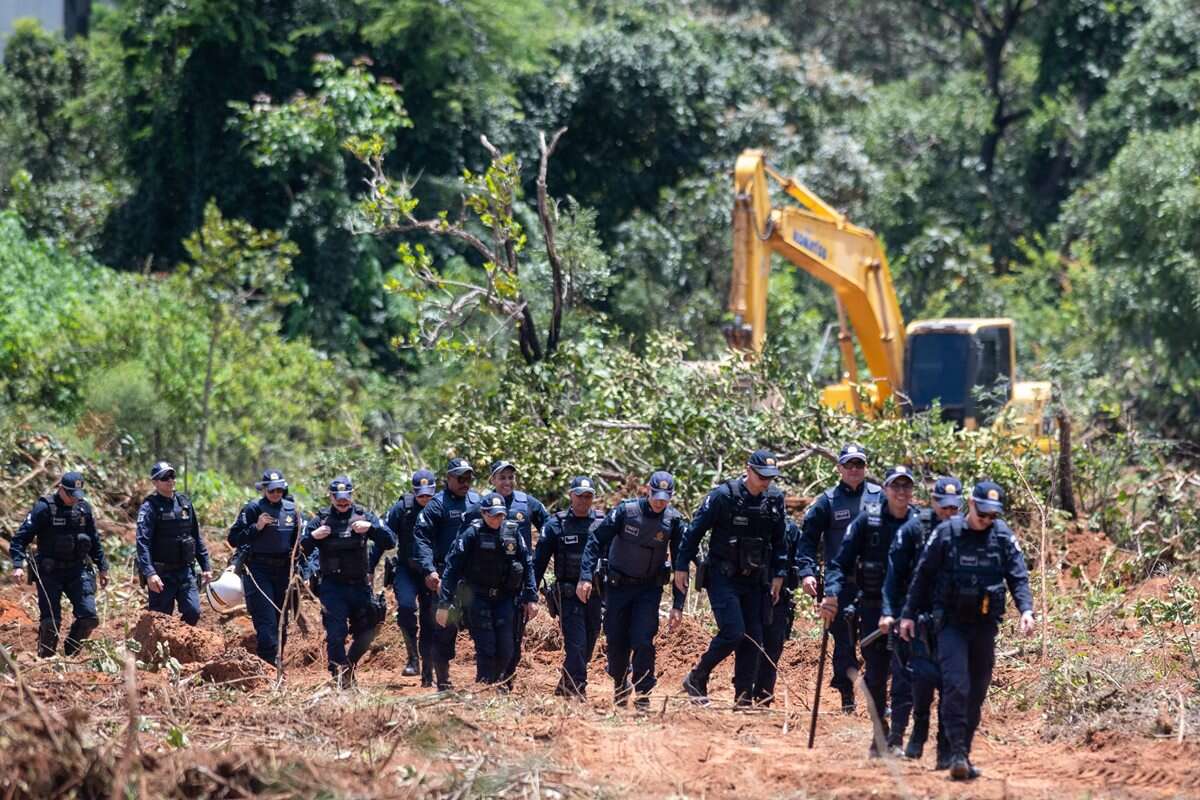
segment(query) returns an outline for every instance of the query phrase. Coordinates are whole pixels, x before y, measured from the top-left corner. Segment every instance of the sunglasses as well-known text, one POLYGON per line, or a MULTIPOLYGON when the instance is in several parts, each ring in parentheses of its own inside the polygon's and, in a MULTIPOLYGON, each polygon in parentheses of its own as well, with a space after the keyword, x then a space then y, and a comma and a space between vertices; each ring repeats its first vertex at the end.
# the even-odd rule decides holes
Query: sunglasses
POLYGON ((843 466, 848 469, 865 469, 866 465, 865 461, 857 460, 852 460, 844 463, 843 466))
POLYGON ((170 475, 168 476, 164 476, 154 479, 161 482, 172 482, 176 480, 176 475, 170 475))
POLYGON ((982 520, 987 521, 993 521, 997 519, 1000 515, 997 513, 995 513, 976 511, 976 515, 982 520))
POLYGON ((282 488, 270 488, 265 491, 269 494, 274 494, 278 493, 282 494, 285 490, 282 488))

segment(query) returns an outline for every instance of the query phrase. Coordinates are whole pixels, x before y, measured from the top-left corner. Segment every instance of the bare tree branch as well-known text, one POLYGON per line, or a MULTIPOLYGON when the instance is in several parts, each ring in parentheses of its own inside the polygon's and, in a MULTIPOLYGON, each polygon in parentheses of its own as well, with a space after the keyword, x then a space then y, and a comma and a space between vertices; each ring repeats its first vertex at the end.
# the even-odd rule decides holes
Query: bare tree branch
POLYGON ((547 352, 552 353, 556 350, 560 334, 564 300, 564 287, 562 265, 556 246, 554 221, 550 218, 548 205, 547 174, 549 161, 560 139, 568 129, 564 127, 555 132, 548 144, 544 132, 539 132, 540 159, 537 183, 537 204, 539 218, 541 222, 546 251, 552 274, 552 316, 547 338, 547 352))

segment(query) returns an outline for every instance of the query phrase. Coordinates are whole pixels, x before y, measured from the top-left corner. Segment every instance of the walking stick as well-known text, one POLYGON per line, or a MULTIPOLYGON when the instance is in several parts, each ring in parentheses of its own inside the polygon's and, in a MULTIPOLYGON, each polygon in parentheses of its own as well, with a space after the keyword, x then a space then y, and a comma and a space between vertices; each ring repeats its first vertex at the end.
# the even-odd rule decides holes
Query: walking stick
POLYGON ((823 622, 822 637, 818 667, 818 672, 815 693, 812 710, 808 742, 808 749, 814 748, 816 726, 828 647, 829 633, 829 622, 823 622))

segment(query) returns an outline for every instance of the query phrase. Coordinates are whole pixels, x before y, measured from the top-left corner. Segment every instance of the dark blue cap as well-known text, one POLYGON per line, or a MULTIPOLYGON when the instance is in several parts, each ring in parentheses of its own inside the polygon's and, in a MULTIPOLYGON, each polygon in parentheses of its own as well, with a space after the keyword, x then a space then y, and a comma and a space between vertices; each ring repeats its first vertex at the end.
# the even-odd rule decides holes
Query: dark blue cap
POLYGON ((511 468, 516 472, 516 467, 512 462, 501 459, 492 462, 489 469, 489 476, 493 476, 504 469, 511 468))
POLYGON ((906 479, 911 483, 915 483, 914 477, 912 471, 905 465, 897 465, 890 468, 886 473, 883 482, 883 486, 885 487, 898 480, 906 479))
POLYGON ((950 476, 945 476, 937 478, 932 494, 935 504, 940 507, 961 507, 963 490, 962 484, 957 478, 950 476))
POLYGON ((335 499, 350 499, 353 491, 353 484, 349 477, 344 475, 339 475, 332 480, 329 485, 329 492, 333 495, 335 499))
POLYGON ((504 496, 497 492, 489 492, 481 498, 480 507, 480 513, 489 515, 507 514, 507 509, 504 496))
POLYGON ((672 499, 675 488, 675 481, 673 477, 669 472, 663 471, 657 471, 652 474, 648 483, 651 499, 672 499))
POLYGON ((464 458, 456 457, 449 459, 445 472, 451 475, 459 476, 468 472, 474 474, 475 472, 470 463, 464 458))
POLYGON ((775 454, 771 450, 761 449, 752 453, 748 461, 748 466, 762 477, 774 477, 780 474, 775 454))
POLYGON ((167 461, 158 461, 150 468, 150 476, 152 480, 158 480, 163 479, 169 472, 173 477, 175 474, 175 469, 167 461))
POLYGON ((427 469, 419 469, 412 475, 412 486, 416 495, 432 495, 436 493, 436 478, 433 472, 427 469))
POLYGON ((81 498, 84 496, 83 487, 84 483, 82 473, 75 471, 69 471, 62 475, 59 485, 75 498, 81 498))
POLYGON ((841 448, 838 459, 838 464, 843 464, 851 460, 858 460, 867 461, 867 450, 857 443, 847 443, 841 448))
POLYGON ((285 491, 288 487, 286 479, 281 471, 274 469, 268 469, 263 472, 260 482, 256 486, 261 490, 284 489, 285 491))
POLYGON ((972 499, 977 510, 986 513, 1002 513, 1004 509, 1005 492, 999 484, 989 480, 985 480, 976 484, 972 494, 972 499))
POLYGON ((570 494, 574 495, 579 494, 595 494, 595 483, 589 476, 576 476, 571 480, 570 489, 570 494))

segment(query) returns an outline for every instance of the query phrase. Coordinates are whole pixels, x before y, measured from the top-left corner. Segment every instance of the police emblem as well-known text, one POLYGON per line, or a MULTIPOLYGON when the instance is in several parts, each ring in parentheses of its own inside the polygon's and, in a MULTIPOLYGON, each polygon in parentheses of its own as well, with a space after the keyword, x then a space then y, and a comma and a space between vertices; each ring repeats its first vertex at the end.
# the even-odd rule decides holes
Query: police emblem
POLYGON ((853 445, 846 447, 847 454, 857 454, 859 451, 857 447, 853 445))
POLYGON ((660 480, 658 484, 658 489, 667 489, 669 484, 666 480, 660 480))
POLYGON ((425 478, 421 478, 423 479, 420 479, 420 485, 424 486, 429 484, 429 479, 425 478))
POLYGON ((775 466, 776 462, 776 459, 772 458, 767 458, 765 463, 769 466, 775 466))
POLYGON ((285 519, 285 525, 291 525, 293 522, 293 517, 289 514, 285 519))
POLYGON ((78 480, 74 481, 74 489, 78 489, 82 488, 83 482, 82 484, 82 480, 78 480))
POLYGON ((186 509, 181 511, 181 513, 180 517, 185 520, 189 519, 189 513, 186 509))
POLYGON ((525 516, 523 512, 517 512, 516 517, 517 521, 523 521, 525 516))
POLYGON ((506 542, 506 553, 511 555, 515 553, 515 542, 506 542))
POLYGON ((589 481, 585 479, 580 482, 581 489, 582 488, 590 488, 591 485, 589 481))
POLYGON ((275 481, 279 480, 279 476, 278 473, 271 472, 270 476, 270 480, 275 481))
POLYGON ((1000 498, 1000 494, 998 490, 994 489, 990 489, 987 494, 989 500, 993 500, 998 501, 1000 498))
POLYGON ((662 531, 657 531, 655 536, 656 541, 661 542, 665 540, 665 535, 662 531))
POLYGON ((952 484, 945 487, 945 493, 951 495, 956 495, 958 490, 956 486, 952 484))

